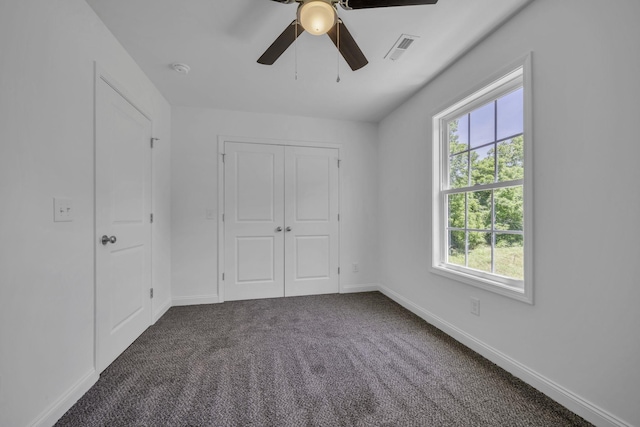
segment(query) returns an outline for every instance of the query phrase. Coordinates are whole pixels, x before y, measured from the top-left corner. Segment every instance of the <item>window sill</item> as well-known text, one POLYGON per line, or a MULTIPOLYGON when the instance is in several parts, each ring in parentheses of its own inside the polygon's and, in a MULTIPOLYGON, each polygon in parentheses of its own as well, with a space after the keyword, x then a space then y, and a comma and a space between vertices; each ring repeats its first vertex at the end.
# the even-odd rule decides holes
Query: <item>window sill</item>
POLYGON ((503 284, 499 282, 477 276, 448 268, 440 265, 431 266, 431 272, 438 275, 482 289, 533 305, 533 298, 530 292, 528 294, 525 289, 520 289, 503 284))

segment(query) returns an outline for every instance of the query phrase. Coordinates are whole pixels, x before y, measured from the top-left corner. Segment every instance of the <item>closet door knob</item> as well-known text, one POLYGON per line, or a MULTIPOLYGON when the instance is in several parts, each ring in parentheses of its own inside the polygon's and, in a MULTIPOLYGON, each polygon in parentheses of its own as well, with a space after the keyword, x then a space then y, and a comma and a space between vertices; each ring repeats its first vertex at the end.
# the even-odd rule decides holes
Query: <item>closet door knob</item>
POLYGON ((283 229, 283 228, 279 226, 280 227, 277 227, 275 231, 277 232, 281 232, 283 229))
POLYGON ((115 236, 112 236, 110 237, 106 235, 103 235, 101 239, 101 243, 106 246, 109 243, 115 244, 117 240, 115 236))
POLYGON ((292 227, 291 226, 287 226, 289 227, 286 227, 286 231, 288 232, 292 231, 292 227))

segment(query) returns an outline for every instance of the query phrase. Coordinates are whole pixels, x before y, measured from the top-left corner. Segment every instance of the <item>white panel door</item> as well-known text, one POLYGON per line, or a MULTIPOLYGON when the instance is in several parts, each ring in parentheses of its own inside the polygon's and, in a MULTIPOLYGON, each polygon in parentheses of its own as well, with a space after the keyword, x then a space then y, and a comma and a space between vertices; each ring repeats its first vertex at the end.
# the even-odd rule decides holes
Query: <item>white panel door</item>
POLYGON ((151 122, 102 79, 98 78, 96 90, 96 297, 97 368, 100 373, 137 338, 151 324, 151 248, 150 210, 151 202, 151 154, 150 150, 151 122))
POLYGON ((226 142, 225 147, 224 177, 225 181, 224 258, 224 300, 251 299, 338 292, 338 172, 337 168, 338 150, 332 149, 226 142))
POLYGON ((338 180, 338 149, 333 149, 290 146, 285 149, 285 295, 290 296, 335 293, 339 292, 338 267, 339 263, 338 180))
POLYGON ((284 296, 284 234, 283 230, 284 214, 284 158, 282 146, 228 142, 225 146, 225 258, 225 285, 224 296, 225 300, 236 300, 279 297, 284 296))

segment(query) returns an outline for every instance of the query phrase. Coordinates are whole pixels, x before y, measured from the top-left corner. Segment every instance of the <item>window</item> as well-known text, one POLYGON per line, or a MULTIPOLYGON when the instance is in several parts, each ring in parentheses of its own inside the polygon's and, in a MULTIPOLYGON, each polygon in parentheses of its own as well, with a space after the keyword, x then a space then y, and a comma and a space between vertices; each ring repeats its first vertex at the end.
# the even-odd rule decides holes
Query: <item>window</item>
POLYGON ((433 223, 434 239, 432 272, 527 302, 532 303, 531 256, 531 138, 529 114, 530 110, 530 92, 526 78, 530 57, 526 57, 499 78, 441 112, 433 117, 434 204, 433 223))

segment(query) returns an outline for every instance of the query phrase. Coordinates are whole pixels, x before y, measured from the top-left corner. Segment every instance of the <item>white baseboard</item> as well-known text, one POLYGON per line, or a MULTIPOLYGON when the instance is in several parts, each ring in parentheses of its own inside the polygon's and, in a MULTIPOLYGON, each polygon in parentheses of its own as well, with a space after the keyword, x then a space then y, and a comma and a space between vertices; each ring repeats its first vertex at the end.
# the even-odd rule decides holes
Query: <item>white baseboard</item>
POLYGON ((155 324, 172 306, 172 299, 168 298, 166 302, 163 304, 154 312, 152 320, 152 324, 155 324))
POLYGON ((346 285, 342 287, 340 293, 352 293, 367 292, 378 291, 380 286, 376 283, 370 283, 372 284, 350 285, 346 285))
POLYGON ((600 427, 633 427, 627 423, 601 408, 531 369, 496 349, 479 340, 452 324, 415 304, 396 292, 380 284, 378 289, 385 295, 458 341, 546 395, 588 421, 600 427))
POLYGON ((216 295, 205 295, 182 297, 173 297, 172 302, 172 306, 186 306, 193 305, 210 304, 219 303, 219 297, 216 293, 216 295))
POLYGON ((54 425, 99 379, 99 376, 95 369, 92 369, 84 375, 52 404, 39 416, 29 425, 33 427, 49 427, 54 425))

